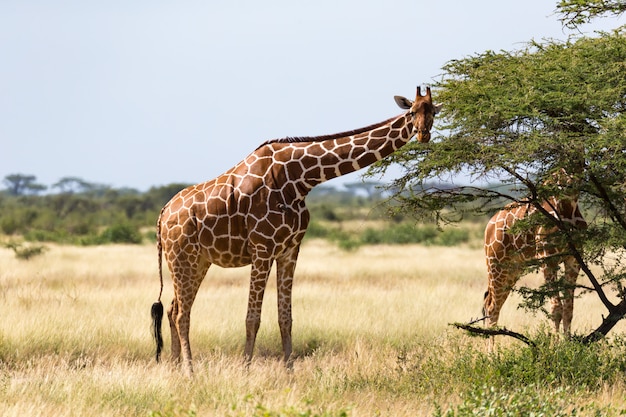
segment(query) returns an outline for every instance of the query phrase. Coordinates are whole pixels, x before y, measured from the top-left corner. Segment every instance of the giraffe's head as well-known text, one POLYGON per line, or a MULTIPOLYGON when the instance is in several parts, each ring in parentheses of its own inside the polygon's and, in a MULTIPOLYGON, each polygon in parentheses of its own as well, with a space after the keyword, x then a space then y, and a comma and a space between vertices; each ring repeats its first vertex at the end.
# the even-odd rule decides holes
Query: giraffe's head
POLYGON ((559 200, 576 202, 578 200, 580 192, 577 186, 577 180, 562 167, 551 173, 549 177, 544 182, 545 185, 555 185, 561 194, 559 200))
POLYGON ((397 96, 393 97, 400 108, 408 110, 408 114, 412 117, 413 131, 416 135, 419 142, 426 143, 430 140, 430 131, 433 125, 434 117, 440 110, 442 106, 441 104, 433 104, 432 100, 430 87, 427 87, 425 96, 421 95, 420 87, 418 85, 415 102, 403 97, 397 96))

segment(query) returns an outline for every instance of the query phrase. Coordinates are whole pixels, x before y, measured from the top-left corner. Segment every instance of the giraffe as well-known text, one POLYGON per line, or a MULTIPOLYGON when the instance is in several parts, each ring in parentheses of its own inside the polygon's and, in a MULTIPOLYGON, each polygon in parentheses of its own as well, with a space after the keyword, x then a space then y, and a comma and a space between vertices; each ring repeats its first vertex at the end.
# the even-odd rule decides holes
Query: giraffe
MULTIPOLYGON (((564 264, 564 275, 565 287, 562 296, 558 293, 551 298, 551 318, 557 335, 561 326, 564 335, 569 336, 573 313, 574 293, 573 287, 576 282, 580 268, 578 261, 568 251, 566 247, 551 238, 557 230, 556 226, 537 226, 529 231, 517 233, 511 230, 517 222, 539 213, 538 208, 528 200, 507 205, 504 209, 496 213, 487 224, 484 237, 486 262, 488 274, 488 285, 484 300, 484 312, 489 326, 496 326, 501 309, 511 290, 523 272, 525 263, 532 260, 539 261, 546 283, 556 282, 560 262, 564 264)), ((565 194, 558 197, 553 196, 544 201, 541 206, 549 215, 582 230, 588 226, 579 209, 577 193, 565 194)), ((555 180, 560 189, 564 178, 568 183, 571 179, 563 169, 553 174, 551 181, 555 180)), ((493 349, 494 339, 490 338, 489 348, 493 349)))
POLYGON ((403 114, 370 126, 347 132, 317 137, 291 137, 266 141, 239 163, 215 179, 183 189, 163 207, 157 223, 157 243, 161 288, 158 300, 152 307, 153 328, 157 346, 157 362, 162 348, 161 323, 163 312, 161 297, 163 289, 162 260, 163 255, 170 269, 174 290, 174 298, 167 312, 171 333, 171 353, 173 361, 178 362, 182 353, 183 366, 189 375, 193 374, 189 334, 191 308, 201 283, 212 263, 221 267, 238 267, 252 264, 251 269, 246 324, 245 361, 250 363, 260 322, 263 297, 271 267, 275 260, 277 270, 278 318, 285 364, 290 368, 292 364, 292 287, 298 254, 309 220, 305 197, 313 187, 327 180, 364 168, 394 152, 415 136, 419 142, 428 143, 434 116, 442 106, 433 104, 429 86, 423 97, 418 86, 415 101, 399 96, 393 97, 399 107, 405 110, 403 114))

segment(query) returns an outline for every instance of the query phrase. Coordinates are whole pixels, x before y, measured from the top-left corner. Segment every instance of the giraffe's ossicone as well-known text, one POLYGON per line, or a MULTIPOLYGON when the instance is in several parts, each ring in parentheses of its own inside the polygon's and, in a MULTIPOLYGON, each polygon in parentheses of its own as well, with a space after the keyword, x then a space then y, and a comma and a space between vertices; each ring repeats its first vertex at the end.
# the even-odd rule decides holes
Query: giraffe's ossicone
MULTIPOLYGON (((529 261, 539 261, 546 283, 556 283, 560 263, 564 265, 563 277, 564 281, 563 290, 551 297, 551 317, 557 334, 562 324, 563 334, 570 336, 574 299, 574 289, 580 269, 580 265, 560 236, 556 225, 537 226, 524 232, 515 230, 515 224, 534 215, 541 215, 538 208, 531 201, 512 203, 494 215, 487 224, 484 237, 485 255, 488 277, 488 284, 484 300, 484 312, 488 326, 496 326, 499 318, 500 312, 510 292, 521 276, 529 261)), ((555 222, 562 222, 578 229, 584 229, 588 226, 579 209, 577 194, 549 198, 541 204, 542 211, 553 218, 555 222)), ((559 170, 549 181, 569 181, 569 175, 563 170, 559 170)), ((492 337, 489 342, 489 348, 493 349, 494 341, 492 337)), ((573 242, 579 251, 579 245, 573 242)))
MULTIPOLYGON (((305 197, 313 187, 325 181, 365 167, 387 156, 405 144, 415 135, 420 142, 428 142, 434 117, 441 106, 432 104, 430 87, 423 97, 418 86, 415 102, 402 97, 395 97, 396 103, 407 111, 401 115, 374 125, 348 132, 326 136, 289 138, 267 141, 231 169, 214 179, 182 190, 163 207, 157 224, 157 243, 162 293, 163 281, 161 264, 163 255, 170 270, 174 289, 174 298, 167 312, 171 331, 171 355, 176 362, 182 358, 188 374, 192 374, 192 359, 189 338, 191 308, 199 288, 210 266, 235 267, 252 264, 246 325, 245 358, 251 361, 256 336, 260 323, 263 297, 271 267, 276 261, 278 300, 278 318, 285 362, 291 367, 292 285, 299 249, 309 221, 309 214, 305 205, 305 197)), ((161 352, 162 340, 160 326, 163 311, 160 299, 153 307, 154 335, 157 341, 157 362, 161 352)))

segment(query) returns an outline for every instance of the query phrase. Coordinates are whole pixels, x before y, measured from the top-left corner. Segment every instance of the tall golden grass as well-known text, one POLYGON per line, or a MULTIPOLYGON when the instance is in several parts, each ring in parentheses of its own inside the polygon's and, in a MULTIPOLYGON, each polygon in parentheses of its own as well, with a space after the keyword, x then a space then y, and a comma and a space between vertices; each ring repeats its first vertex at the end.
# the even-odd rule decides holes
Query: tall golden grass
MULTIPOLYGON (((444 361, 464 344, 481 347, 485 341, 467 337, 448 325, 479 317, 486 283, 482 249, 409 246, 368 246, 347 253, 326 242, 310 240, 302 248, 294 285, 293 328, 295 363, 293 372, 288 372, 280 361, 281 352, 274 283, 268 288, 255 356, 249 369, 242 364, 249 268, 229 269, 211 267, 192 310, 191 342, 197 374, 189 381, 177 367, 167 362, 156 365, 148 311, 159 293, 156 252, 152 245, 83 247, 51 246, 45 254, 27 261, 17 260, 11 251, 0 248, 0 416, 74 416, 221 415, 234 416, 263 415, 427 415, 433 412, 433 404, 452 404, 459 400, 452 387, 445 392, 426 392, 412 388, 410 383, 390 384, 402 370, 405 355, 438 355, 444 361)), ((603 310, 592 294, 576 300, 573 330, 584 334, 599 324, 603 310)), ((517 309, 518 298, 511 298, 501 314, 501 324, 520 331, 547 326, 548 320, 517 309)), ((622 389, 606 387, 604 397, 594 400, 607 403, 624 394, 622 389)), ((172 298, 171 283, 166 273, 164 304, 172 298)), ((166 360, 169 352, 169 327, 164 323, 166 360)), ((523 279, 535 286, 541 279, 535 273, 523 279)), ((621 323, 613 332, 624 332, 621 323)))

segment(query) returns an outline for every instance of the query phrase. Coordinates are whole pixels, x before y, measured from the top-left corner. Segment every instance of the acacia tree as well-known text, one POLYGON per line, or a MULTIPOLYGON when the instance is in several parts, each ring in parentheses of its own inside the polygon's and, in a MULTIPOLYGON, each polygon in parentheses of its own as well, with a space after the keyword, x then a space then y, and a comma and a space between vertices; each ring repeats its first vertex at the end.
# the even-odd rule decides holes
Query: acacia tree
POLYGON ((92 184, 78 177, 69 176, 71 177, 62 177, 58 182, 52 185, 52 188, 58 188, 62 194, 71 194, 84 192, 88 192, 95 188, 94 184, 92 184))
MULTIPOLYGON (((460 221, 469 212, 481 214, 492 213, 510 202, 527 201, 539 208, 548 196, 578 193, 589 225, 587 230, 576 230, 545 212, 539 220, 522 224, 521 228, 535 227, 541 221, 559 229, 554 238, 567 248, 566 254, 574 255, 591 284, 581 290, 595 292, 609 311, 601 326, 585 337, 588 342, 604 335, 626 314, 625 267, 622 260, 626 246, 625 198, 626 192, 626 31, 622 29, 593 38, 582 38, 565 42, 532 42, 522 50, 511 52, 487 52, 446 63, 442 80, 435 85, 438 98, 444 105, 439 121, 442 134, 427 146, 410 144, 368 172, 377 176, 392 164, 400 165, 404 173, 389 186, 397 203, 394 207, 420 218, 433 218, 442 223, 460 221), (553 172, 564 168, 572 178, 566 190, 547 180, 553 172), (470 178, 470 184, 443 188, 432 185, 434 180, 448 182, 461 172, 470 178), (592 272, 591 265, 598 265, 601 272, 592 272)), ((555 285, 523 290, 527 307, 539 309, 546 297, 563 288, 561 280, 555 285)), ((537 262, 526 265, 528 269, 537 268, 537 262)))
POLYGON ((41 184, 36 183, 36 177, 33 175, 15 174, 11 174, 4 177, 3 183, 7 186, 7 191, 10 195, 17 196, 28 194, 36 194, 46 189, 47 187, 41 184))

